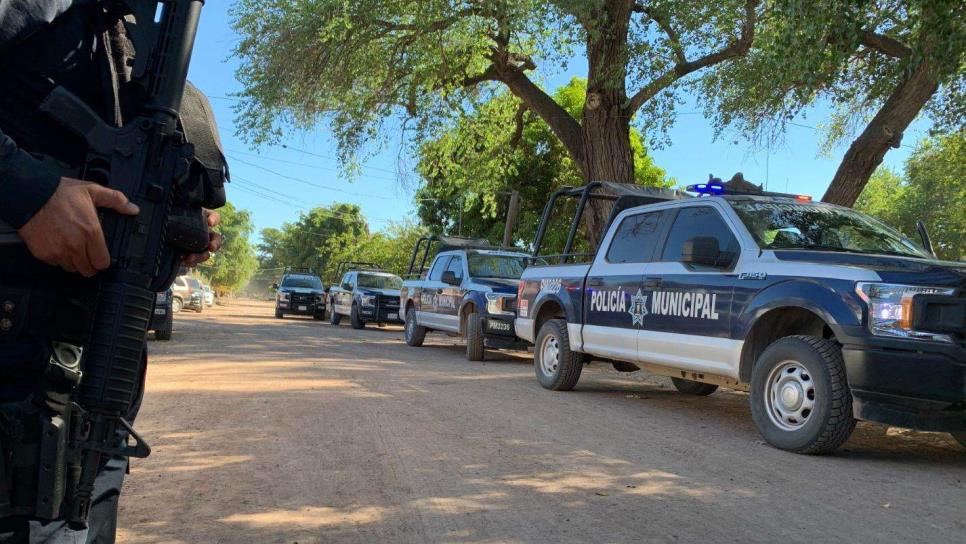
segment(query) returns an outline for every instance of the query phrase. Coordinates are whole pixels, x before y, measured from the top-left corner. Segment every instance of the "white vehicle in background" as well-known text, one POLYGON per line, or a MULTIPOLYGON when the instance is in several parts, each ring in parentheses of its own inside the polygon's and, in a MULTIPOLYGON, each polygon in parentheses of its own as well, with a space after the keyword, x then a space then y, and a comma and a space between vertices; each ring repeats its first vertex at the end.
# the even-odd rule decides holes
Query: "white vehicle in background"
POLYGON ((215 295, 212 287, 203 283, 202 290, 203 288, 203 297, 204 305, 209 307, 214 305, 215 295))

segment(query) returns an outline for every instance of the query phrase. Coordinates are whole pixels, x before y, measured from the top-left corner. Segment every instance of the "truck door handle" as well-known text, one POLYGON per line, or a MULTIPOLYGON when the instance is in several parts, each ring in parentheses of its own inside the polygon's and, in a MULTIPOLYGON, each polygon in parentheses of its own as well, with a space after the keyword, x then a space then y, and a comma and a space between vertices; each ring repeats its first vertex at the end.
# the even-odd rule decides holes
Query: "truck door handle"
POLYGON ((599 277, 592 277, 594 278, 589 278, 588 283, 589 286, 598 287, 603 285, 603 278, 599 277))
POLYGON ((660 287, 663 281, 659 278, 650 278, 644 281, 644 288, 652 289, 660 287))

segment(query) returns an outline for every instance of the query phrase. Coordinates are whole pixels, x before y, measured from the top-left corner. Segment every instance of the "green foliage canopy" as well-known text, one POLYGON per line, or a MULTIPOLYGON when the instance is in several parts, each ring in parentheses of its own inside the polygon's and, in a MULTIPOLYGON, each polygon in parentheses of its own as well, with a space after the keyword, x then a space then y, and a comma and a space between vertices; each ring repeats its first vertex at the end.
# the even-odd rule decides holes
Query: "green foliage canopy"
POLYGON ((220 294, 232 293, 244 287, 255 273, 259 265, 250 238, 254 231, 254 225, 249 211, 238 209, 229 202, 219 210, 220 220, 217 230, 223 237, 223 244, 220 250, 208 261, 199 266, 200 271, 208 280, 215 291, 220 294))
MULTIPOLYGON (((532 240, 547 196, 559 187, 582 185, 581 174, 563 146, 553 135, 547 124, 538 117, 518 107, 518 101, 508 93, 501 93, 437 138, 422 144, 419 149, 417 169, 426 183, 416 194, 419 216, 423 225, 433 225, 437 232, 487 238, 496 243, 502 239, 509 192, 517 190, 521 195, 521 208, 515 233, 516 240, 525 244, 532 240)), ((647 186, 673 186, 675 181, 667 179, 665 171, 656 165, 645 149, 640 132, 632 129, 630 136, 631 148, 634 154, 635 182, 647 186)), ((553 96, 575 119, 581 117, 587 80, 574 77, 569 84, 558 89, 553 96)))
POLYGON ((233 26, 241 37, 233 53, 241 60, 237 76, 244 87, 238 109, 240 132, 256 143, 275 140, 287 129, 309 129, 327 120, 339 144, 341 159, 350 162, 369 143, 381 144, 396 135, 385 129, 390 120, 399 122, 414 143, 438 138, 440 131, 488 102, 499 88, 508 90, 526 107, 544 120, 577 164, 585 179, 600 175, 629 183, 633 177, 627 127, 633 117, 639 119, 651 143, 672 123, 677 82, 701 70, 744 54, 750 46, 760 5, 758 0, 681 1, 581 0, 307 0, 240 0, 233 9, 233 26), (578 53, 588 56, 588 89, 577 101, 594 103, 578 120, 530 79, 539 63, 547 74, 566 70, 568 60, 578 53))
POLYGON ((919 240, 916 228, 916 220, 923 220, 928 228, 934 249, 939 257, 950 260, 958 260, 966 257, 966 177, 966 130, 922 142, 906 163, 904 169, 904 180, 888 169, 880 168, 872 178, 856 204, 856 208, 869 214, 898 229, 913 240, 919 240))

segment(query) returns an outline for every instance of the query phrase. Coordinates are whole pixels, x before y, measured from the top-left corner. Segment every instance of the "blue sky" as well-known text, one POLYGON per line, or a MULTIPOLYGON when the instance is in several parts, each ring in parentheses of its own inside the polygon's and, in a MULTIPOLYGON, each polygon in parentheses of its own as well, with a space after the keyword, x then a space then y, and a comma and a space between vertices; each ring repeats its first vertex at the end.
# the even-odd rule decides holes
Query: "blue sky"
MULTIPOLYGON (((391 145, 363 165, 359 174, 349 180, 340 175, 334 142, 324 125, 313 132, 287 135, 281 145, 251 149, 236 135, 230 94, 241 89, 233 74, 238 61, 229 57, 237 38, 229 23, 229 0, 208 0, 205 6, 190 72, 190 79, 212 99, 234 180, 228 189, 229 199, 237 206, 251 211, 258 230, 297 219, 300 210, 338 202, 348 202, 360 205, 373 230, 381 230, 390 221, 399 221, 415 217, 412 194, 419 180, 406 165, 412 165, 412 158, 400 157, 398 144, 391 145)), ((672 145, 651 152, 657 164, 683 184, 702 182, 710 172, 726 179, 739 170, 755 184, 768 180, 770 190, 809 194, 820 199, 846 148, 835 149, 831 157, 818 157, 821 134, 809 128, 791 125, 782 145, 770 150, 755 150, 747 143, 730 138, 714 141, 711 125, 693 106, 684 105, 670 134, 672 145)), ((920 119, 907 131, 901 148, 892 150, 886 155, 885 165, 898 169, 928 128, 928 123, 920 119)), ((563 84, 574 76, 586 76, 586 64, 577 58, 565 72, 548 75, 546 85, 551 89, 563 84)), ((825 112, 819 107, 798 122, 811 126, 821 123, 825 112)))

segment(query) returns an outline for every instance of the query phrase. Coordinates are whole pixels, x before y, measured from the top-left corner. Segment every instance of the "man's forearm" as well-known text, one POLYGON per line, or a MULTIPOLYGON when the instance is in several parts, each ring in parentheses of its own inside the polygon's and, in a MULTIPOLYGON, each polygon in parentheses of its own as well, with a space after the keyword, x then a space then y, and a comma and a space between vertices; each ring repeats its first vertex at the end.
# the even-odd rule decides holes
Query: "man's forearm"
POLYGON ((0 132, 0 220, 18 229, 31 219, 50 198, 56 190, 60 182, 60 176, 54 169, 20 149, 12 139, 0 132))

